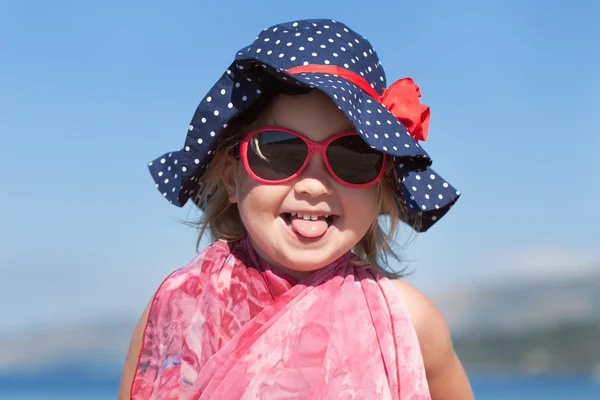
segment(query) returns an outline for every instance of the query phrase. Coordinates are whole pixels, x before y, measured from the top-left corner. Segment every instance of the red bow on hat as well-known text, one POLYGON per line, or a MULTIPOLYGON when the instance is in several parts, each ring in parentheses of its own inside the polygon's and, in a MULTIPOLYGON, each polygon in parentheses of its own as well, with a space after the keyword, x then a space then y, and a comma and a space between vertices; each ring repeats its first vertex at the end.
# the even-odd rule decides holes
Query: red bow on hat
POLYGON ((327 73, 340 76, 350 81, 362 89, 385 106, 407 129, 412 136, 417 140, 425 141, 427 138, 430 119, 430 110, 429 106, 420 103, 421 92, 419 86, 415 84, 412 78, 403 78, 396 81, 383 91, 383 95, 380 97, 370 84, 361 76, 351 71, 341 67, 333 65, 324 65, 311 64, 292 68, 286 71, 289 73, 294 74, 306 72, 327 73))
POLYGON ((421 92, 419 86, 414 83, 413 79, 408 77, 397 80, 384 90, 380 100, 392 114, 396 116, 403 124, 415 139, 423 141, 427 140, 430 118, 430 110, 429 106, 420 103, 421 92))

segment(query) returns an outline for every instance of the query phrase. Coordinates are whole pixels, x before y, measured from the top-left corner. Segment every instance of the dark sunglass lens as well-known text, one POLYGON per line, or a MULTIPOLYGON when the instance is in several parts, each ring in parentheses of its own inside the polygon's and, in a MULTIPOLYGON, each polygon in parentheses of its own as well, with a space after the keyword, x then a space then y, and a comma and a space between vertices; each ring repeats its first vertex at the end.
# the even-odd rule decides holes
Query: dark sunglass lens
POLYGON ((327 149, 327 158, 332 169, 339 178, 351 184, 363 184, 371 182, 376 179, 383 167, 384 154, 372 148, 358 135, 349 135, 338 138, 331 143, 327 149))
POLYGON ((306 144, 302 139, 289 133, 274 130, 272 131, 264 131, 256 134, 249 140, 247 155, 249 165, 254 174, 263 179, 272 181, 281 180, 289 177, 297 172, 305 161, 308 151, 306 144))

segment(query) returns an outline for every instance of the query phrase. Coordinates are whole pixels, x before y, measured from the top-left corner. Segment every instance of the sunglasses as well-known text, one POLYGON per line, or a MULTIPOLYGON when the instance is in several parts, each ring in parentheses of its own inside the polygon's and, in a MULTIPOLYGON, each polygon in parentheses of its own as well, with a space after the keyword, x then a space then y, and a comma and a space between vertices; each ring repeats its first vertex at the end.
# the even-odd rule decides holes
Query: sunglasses
POLYGON ((386 161, 386 154, 378 151, 369 146, 356 132, 348 132, 337 134, 321 142, 314 142, 299 133, 284 128, 268 126, 251 131, 233 152, 236 159, 241 158, 247 172, 253 179, 266 184, 279 184, 287 182, 299 176, 308 164, 311 157, 314 152, 320 153, 329 172, 337 181, 349 187, 358 188, 370 186, 379 181, 383 177, 386 161))

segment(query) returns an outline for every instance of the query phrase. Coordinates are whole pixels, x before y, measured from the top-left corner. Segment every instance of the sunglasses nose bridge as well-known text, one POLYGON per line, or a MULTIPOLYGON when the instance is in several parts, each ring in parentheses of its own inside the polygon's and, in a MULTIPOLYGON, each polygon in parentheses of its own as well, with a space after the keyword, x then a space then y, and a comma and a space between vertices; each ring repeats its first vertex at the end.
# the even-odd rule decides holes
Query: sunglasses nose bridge
POLYGON ((329 163, 328 162, 326 155, 326 151, 327 145, 323 143, 316 143, 312 142, 314 143, 307 143, 308 150, 307 159, 307 164, 309 163, 315 153, 319 153, 321 157, 321 160, 325 166, 329 163))
POLYGON ((319 151, 319 147, 318 143, 313 143, 307 142, 306 144, 308 148, 309 153, 317 152, 319 151))
MULTIPOLYGON (((308 143, 307 141, 308 154, 304 165, 300 172, 304 172, 308 169, 312 170, 311 174, 323 175, 319 179, 323 182, 328 181, 330 177, 339 181, 332 169, 327 158, 327 143, 320 142, 318 143, 308 143)), ((329 183, 324 185, 329 186, 329 183)))
POLYGON ((326 158, 326 149, 327 145, 323 143, 316 143, 312 142, 314 143, 307 143, 308 150, 308 154, 311 155, 314 153, 320 153, 320 154, 324 161, 326 158))

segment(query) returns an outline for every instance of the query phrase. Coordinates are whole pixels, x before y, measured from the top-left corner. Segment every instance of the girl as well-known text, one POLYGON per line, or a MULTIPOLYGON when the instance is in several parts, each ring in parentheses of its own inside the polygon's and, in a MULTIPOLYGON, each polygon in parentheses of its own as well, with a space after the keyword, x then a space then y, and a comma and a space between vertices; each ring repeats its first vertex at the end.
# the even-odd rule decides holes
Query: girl
POLYGON ((369 42, 336 20, 308 20, 278 25, 264 30, 251 45, 241 50, 232 64, 197 107, 182 150, 165 154, 150 164, 150 170, 162 195, 179 207, 191 198, 203 211, 200 236, 208 229, 215 242, 187 265, 167 277, 144 312, 133 335, 122 378, 119 399, 460 399, 472 399, 468 381, 452 346, 448 329, 437 308, 421 293, 386 268, 399 220, 423 232, 443 216, 460 194, 430 168, 431 160, 417 141, 427 139, 429 108, 419 103, 420 91, 410 78, 398 80, 387 89, 383 69, 369 42), (390 217, 387 232, 378 224, 381 214, 390 217))

